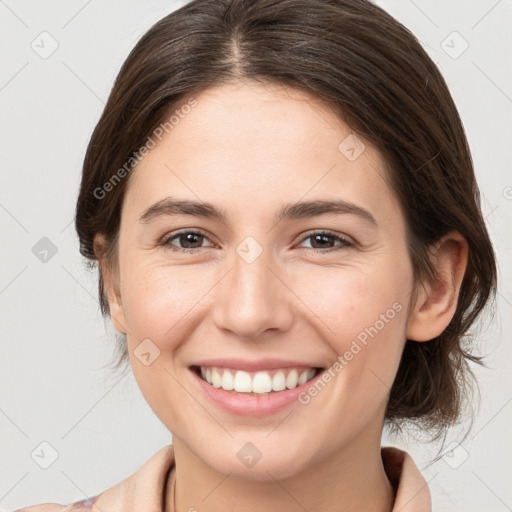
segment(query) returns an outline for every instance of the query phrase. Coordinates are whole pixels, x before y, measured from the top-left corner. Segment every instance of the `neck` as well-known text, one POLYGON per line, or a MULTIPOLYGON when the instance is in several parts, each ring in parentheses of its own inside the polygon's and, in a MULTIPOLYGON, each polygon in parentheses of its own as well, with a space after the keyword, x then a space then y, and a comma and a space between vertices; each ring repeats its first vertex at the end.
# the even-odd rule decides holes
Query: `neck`
MULTIPOLYGON (((173 443, 175 455, 175 479, 174 512, 185 512, 196 510, 203 512, 234 512, 240 510, 241 503, 245 512, 253 512, 264 510, 279 510, 283 512, 290 512, 300 510, 314 510, 318 512, 392 512, 394 498, 394 492, 383 467, 380 449, 380 435, 376 442, 368 442, 368 438, 356 441, 312 465, 302 472, 282 480, 253 481, 236 479, 217 472, 200 459, 180 440, 173 436, 173 443)), ((171 484, 167 489, 167 512, 172 511, 171 484)))

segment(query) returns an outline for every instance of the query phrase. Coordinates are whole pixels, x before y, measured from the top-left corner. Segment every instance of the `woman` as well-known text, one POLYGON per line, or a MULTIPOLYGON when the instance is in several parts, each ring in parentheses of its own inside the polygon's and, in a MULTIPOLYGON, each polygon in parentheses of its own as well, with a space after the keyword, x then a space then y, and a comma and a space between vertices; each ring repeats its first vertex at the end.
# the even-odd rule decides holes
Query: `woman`
POLYGON ((380 445, 383 427, 413 422, 438 436, 458 419, 470 374, 466 361, 476 361, 461 341, 496 289, 494 252, 481 214, 471 158, 461 121, 441 74, 411 33, 381 9, 364 0, 194 0, 161 20, 143 36, 123 65, 87 150, 75 216, 82 254, 100 267, 99 289, 102 309, 121 334, 119 364, 129 361, 140 388, 152 409, 172 434, 172 445, 162 448, 133 475, 92 498, 68 505, 32 506, 23 511, 50 510, 216 511, 220 510, 431 511, 429 488, 408 453, 380 445))

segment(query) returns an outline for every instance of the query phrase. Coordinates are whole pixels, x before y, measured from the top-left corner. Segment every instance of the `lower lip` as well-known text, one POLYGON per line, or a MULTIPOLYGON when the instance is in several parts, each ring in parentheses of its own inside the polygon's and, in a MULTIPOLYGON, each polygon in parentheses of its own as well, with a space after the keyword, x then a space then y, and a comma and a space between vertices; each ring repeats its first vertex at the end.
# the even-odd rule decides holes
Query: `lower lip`
POLYGON ((221 388, 216 388, 211 385, 200 377, 193 369, 189 369, 198 385, 215 404, 226 411, 236 414, 247 416, 266 416, 277 412, 298 401, 298 396, 315 383, 315 381, 321 377, 322 371, 305 383, 293 389, 289 389, 260 396, 225 391, 221 388))

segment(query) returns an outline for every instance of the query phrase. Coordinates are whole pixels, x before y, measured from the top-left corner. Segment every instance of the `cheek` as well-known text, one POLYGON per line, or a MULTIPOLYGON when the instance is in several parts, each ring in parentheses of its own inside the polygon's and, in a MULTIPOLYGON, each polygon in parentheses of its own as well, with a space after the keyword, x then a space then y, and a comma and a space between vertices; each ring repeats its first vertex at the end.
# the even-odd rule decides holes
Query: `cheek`
POLYGON ((181 389, 175 382, 180 378, 176 368, 176 356, 184 340, 191 336, 198 321, 197 315, 200 310, 201 299, 209 288, 205 273, 191 267, 162 265, 155 263, 132 260, 131 266, 126 266, 123 284, 123 305, 128 333, 127 340, 133 373, 141 391, 150 406, 161 418, 165 424, 169 424, 169 419, 165 415, 179 417, 181 389), (158 354, 147 367, 135 354, 143 352, 137 348, 143 346, 149 347, 150 358, 154 358, 153 353, 158 354), (152 343, 158 347, 159 353, 153 347, 152 343))
POLYGON ((205 281, 206 274, 195 268, 184 266, 168 266, 160 264, 150 265, 133 266, 127 273, 123 283, 123 304, 126 322, 131 333, 140 337, 171 342, 175 339, 180 339, 180 334, 186 326, 186 319, 209 287, 205 281))
POLYGON ((394 379, 405 340, 407 309, 412 283, 412 272, 406 252, 376 259, 373 265, 357 266, 341 268, 312 268, 308 273, 308 278, 298 276, 294 281, 297 292, 310 309, 305 315, 337 355, 342 357, 343 377, 342 382, 353 389, 359 389, 358 393, 375 392, 374 387, 390 387, 394 379))
POLYGON ((405 267, 400 268, 394 265, 387 265, 381 260, 364 267, 331 268, 313 267, 306 273, 298 274, 293 280, 294 291, 308 307, 303 313, 312 319, 318 317, 317 325, 320 330, 326 333, 326 337, 342 340, 355 337, 365 329, 377 323, 377 327, 382 331, 382 322, 387 326, 392 323, 385 320, 391 319, 395 325, 405 323, 404 314, 397 315, 398 309, 406 310, 406 300, 409 296, 412 280, 405 267), (401 306, 392 307, 396 302, 401 306), (382 320, 382 314, 386 317, 382 320))

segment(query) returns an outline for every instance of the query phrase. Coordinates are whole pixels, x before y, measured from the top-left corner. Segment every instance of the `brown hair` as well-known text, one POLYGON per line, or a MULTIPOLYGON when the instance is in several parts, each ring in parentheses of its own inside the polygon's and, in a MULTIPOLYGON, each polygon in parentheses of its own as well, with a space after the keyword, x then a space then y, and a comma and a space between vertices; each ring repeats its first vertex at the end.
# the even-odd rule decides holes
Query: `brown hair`
MULTIPOLYGON (((137 163, 133 156, 170 111, 198 91, 230 81, 249 80, 282 84, 303 90, 327 103, 351 129, 381 152, 406 220, 409 250, 416 283, 436 275, 428 256, 428 249, 447 232, 457 230, 469 244, 469 259, 453 319, 441 335, 427 342, 407 341, 390 395, 386 417, 388 424, 398 425, 404 420, 414 420, 425 428, 443 429, 458 420, 471 374, 468 361, 481 362, 481 358, 471 354, 468 331, 496 289, 496 266, 494 253, 481 212, 479 195, 464 129, 445 81, 414 35, 380 8, 365 0, 194 0, 160 20, 138 42, 122 66, 87 149, 75 218, 81 253, 93 268, 97 257, 92 240, 97 233, 105 235, 107 262, 115 268, 121 208, 130 172, 98 197, 118 169, 137 163)), ((110 315, 101 274, 98 279, 102 315, 110 315)), ((119 359, 117 366, 128 360, 126 337, 118 338, 119 359)))

